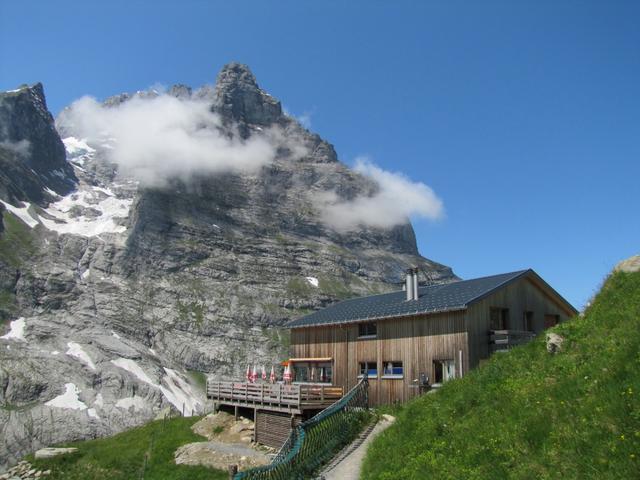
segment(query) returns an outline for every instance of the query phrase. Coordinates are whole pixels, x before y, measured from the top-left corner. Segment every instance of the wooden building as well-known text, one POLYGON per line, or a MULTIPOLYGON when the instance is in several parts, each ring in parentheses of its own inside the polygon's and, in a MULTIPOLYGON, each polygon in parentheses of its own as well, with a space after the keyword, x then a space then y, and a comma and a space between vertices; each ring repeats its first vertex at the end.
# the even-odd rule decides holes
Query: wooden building
POLYGON ((295 373, 294 382, 329 384, 341 387, 345 392, 352 388, 365 373, 369 376, 369 398, 372 405, 406 401, 419 393, 426 384, 437 386, 448 379, 464 375, 468 370, 477 366, 493 352, 503 350, 527 341, 544 330, 577 314, 575 308, 571 305, 532 270, 528 270, 439 285, 418 286, 417 270, 409 270, 403 291, 347 300, 289 323, 291 330, 291 361, 295 373))

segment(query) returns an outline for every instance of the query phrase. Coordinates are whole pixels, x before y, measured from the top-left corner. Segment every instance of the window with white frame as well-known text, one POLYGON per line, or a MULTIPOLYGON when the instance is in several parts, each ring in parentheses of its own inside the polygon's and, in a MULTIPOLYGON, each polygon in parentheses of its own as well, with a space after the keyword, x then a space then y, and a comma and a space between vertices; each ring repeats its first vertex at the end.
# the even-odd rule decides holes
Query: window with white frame
POLYGON ((377 378, 378 374, 377 363, 372 361, 370 362, 359 362, 359 376, 362 377, 366 375, 370 378, 377 378))
POLYGON ((454 360, 448 359, 446 360, 434 360, 434 383, 440 384, 449 380, 455 378, 456 374, 455 364, 454 360))
POLYGON ((383 363, 383 378, 401 378, 404 376, 403 361, 388 361, 383 363))

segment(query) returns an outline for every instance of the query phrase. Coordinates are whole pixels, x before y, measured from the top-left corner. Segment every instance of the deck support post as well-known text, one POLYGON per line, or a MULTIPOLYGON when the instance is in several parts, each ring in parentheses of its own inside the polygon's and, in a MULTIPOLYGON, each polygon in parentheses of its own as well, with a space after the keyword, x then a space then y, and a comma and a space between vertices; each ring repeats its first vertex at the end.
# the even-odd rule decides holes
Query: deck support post
POLYGON ((235 405, 234 408, 234 418, 236 422, 238 419, 238 413, 239 409, 238 405, 235 405))
POLYGON ((254 443, 257 443, 258 441, 258 430, 257 413, 258 409, 256 408, 254 408, 254 424, 253 437, 252 439, 254 443))

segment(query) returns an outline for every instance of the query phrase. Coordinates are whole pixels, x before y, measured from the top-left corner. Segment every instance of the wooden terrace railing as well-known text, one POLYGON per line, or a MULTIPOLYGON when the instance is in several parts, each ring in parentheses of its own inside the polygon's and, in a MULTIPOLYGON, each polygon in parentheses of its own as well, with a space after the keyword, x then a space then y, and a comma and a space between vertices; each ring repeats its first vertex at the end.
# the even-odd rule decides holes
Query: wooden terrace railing
POLYGON ((264 408, 282 411, 301 411, 305 409, 322 409, 341 399, 344 393, 342 387, 335 386, 328 384, 295 384, 291 385, 277 384, 215 381, 207 381, 207 397, 219 403, 224 404, 255 408, 264 408))
POLYGON ((490 348, 492 352, 499 351, 504 351, 516 346, 527 343, 535 337, 535 333, 530 331, 508 330, 489 330, 489 338, 490 348))

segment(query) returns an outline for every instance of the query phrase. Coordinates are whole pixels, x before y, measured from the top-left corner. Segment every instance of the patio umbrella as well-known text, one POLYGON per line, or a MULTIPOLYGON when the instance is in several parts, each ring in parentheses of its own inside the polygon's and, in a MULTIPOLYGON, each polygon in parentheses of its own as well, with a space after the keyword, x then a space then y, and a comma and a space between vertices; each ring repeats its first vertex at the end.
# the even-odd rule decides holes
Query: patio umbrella
POLYGON ((269 379, 272 384, 276 382, 276 375, 274 366, 272 364, 272 367, 269 379))
POLYGON ((285 368, 284 372, 283 379, 285 382, 286 383, 290 383, 292 379, 292 375, 291 372, 290 367, 288 364, 285 368))
POLYGON ((247 381, 247 382, 251 382, 251 375, 250 366, 247 366, 247 368, 246 372, 245 377, 247 381))
POLYGON ((264 365, 262 365, 262 380, 265 381, 266 381, 267 377, 266 369, 264 365))
POLYGON ((253 366, 253 370, 251 374, 251 382, 254 384, 258 377, 257 369, 255 365, 253 366))
POLYGON ((316 368, 315 366, 311 368, 310 377, 310 381, 314 382, 316 379, 316 368))

